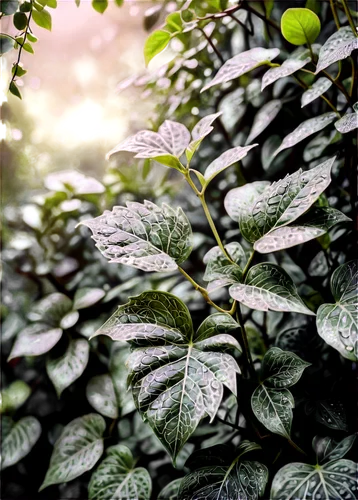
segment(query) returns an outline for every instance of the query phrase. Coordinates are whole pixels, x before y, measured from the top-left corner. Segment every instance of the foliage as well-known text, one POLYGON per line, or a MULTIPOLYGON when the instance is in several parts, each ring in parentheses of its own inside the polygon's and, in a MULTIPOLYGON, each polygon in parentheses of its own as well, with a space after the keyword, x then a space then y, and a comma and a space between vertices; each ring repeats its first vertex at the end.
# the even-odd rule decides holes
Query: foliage
MULTIPOLYGON (((153 28, 144 49, 147 64, 171 43, 178 55, 165 66, 131 79, 158 103, 151 130, 138 131, 108 152, 109 167, 101 182, 79 172, 64 171, 50 174, 45 180, 46 192, 31 196, 24 206, 10 205, 5 211, 2 405, 4 491, 7 499, 26 494, 32 498, 126 499, 273 498, 355 499, 357 486, 354 458, 354 372, 358 356, 357 275, 353 240, 354 193, 353 182, 357 116, 354 50, 358 39, 349 2, 337 2, 264 2, 214 0, 177 2, 177 11, 168 11, 166 3, 146 17, 147 26, 153 28), (89 228, 99 252, 89 239, 89 228)), ((56 8, 55 1, 33 1, 15 6, 2 2, 2 15, 12 16, 20 35, 11 40, 1 35, 2 52, 17 46, 19 56, 10 85, 17 96, 15 80, 21 76, 20 56, 27 43, 35 43, 29 21, 50 29, 48 7, 56 8)), ((92 6, 103 14, 108 3, 97 0, 92 6)))

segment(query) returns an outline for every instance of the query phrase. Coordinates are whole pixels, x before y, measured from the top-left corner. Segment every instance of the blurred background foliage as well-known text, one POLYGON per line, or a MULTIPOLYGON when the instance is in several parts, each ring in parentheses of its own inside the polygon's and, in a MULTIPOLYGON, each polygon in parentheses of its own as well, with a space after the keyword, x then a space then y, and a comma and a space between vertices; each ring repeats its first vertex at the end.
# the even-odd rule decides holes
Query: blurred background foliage
MULTIPOLYGON (((116 155, 107 163, 104 155, 119 141, 141 128, 158 128, 165 118, 180 121, 190 129, 200 117, 222 110, 213 133, 206 139, 191 166, 201 171, 223 151, 233 146, 244 145, 257 112, 268 100, 279 99, 283 105, 281 111, 260 136, 259 144, 242 163, 242 171, 229 168, 211 188, 209 202, 214 219, 225 242, 238 237, 238 226, 226 215, 222 201, 228 190, 243 183, 262 179, 275 180, 302 167, 309 168, 340 151, 334 174, 335 180, 321 199, 352 218, 354 206, 354 172, 352 144, 331 126, 272 159, 271 155, 284 137, 303 121, 328 110, 325 101, 318 99, 301 110, 301 90, 292 76, 283 79, 261 92, 261 78, 266 69, 260 67, 234 81, 200 94, 204 82, 230 57, 255 46, 281 47, 282 60, 294 49, 265 18, 277 24, 287 7, 311 5, 322 21, 321 43, 332 33, 334 25, 328 1, 275 1, 273 11, 267 17, 268 2, 246 2, 258 15, 246 10, 222 17, 215 14, 238 3, 223 1, 192 2, 196 16, 209 18, 190 31, 175 36, 167 49, 144 67, 143 48, 147 35, 163 23, 168 14, 181 8, 185 2, 126 2, 120 7, 111 1, 101 16, 90 3, 82 0, 78 8, 72 1, 59 1, 52 13, 52 33, 36 26, 32 27, 39 40, 33 44, 35 54, 24 52, 21 59, 28 73, 16 82, 23 100, 7 92, 13 62, 18 58, 14 49, 2 57, 2 201, 3 209, 2 370, 2 413, 16 421, 30 414, 40 421, 43 433, 30 454, 3 474, 2 499, 86 499, 89 472, 71 482, 36 493, 46 472, 53 445, 64 425, 76 417, 95 411, 86 396, 86 386, 95 376, 109 375, 116 393, 117 411, 106 417, 110 425, 108 444, 125 443, 139 459, 138 464, 148 469, 153 481, 153 499, 170 480, 183 476, 184 462, 193 449, 238 440, 237 432, 217 421, 212 425, 202 424, 182 452, 175 470, 158 440, 135 412, 130 396, 126 391, 124 362, 129 348, 97 338, 91 341, 88 363, 80 377, 58 397, 46 370, 46 358, 57 358, 64 353, 71 339, 88 339, 119 305, 146 289, 158 289, 172 292, 189 305, 196 326, 209 314, 210 308, 196 291, 176 273, 147 274, 122 266, 110 265, 95 248, 86 228, 76 228, 78 222, 128 200, 164 202, 183 207, 194 229, 194 251, 185 267, 201 284, 204 271, 203 256, 215 244, 195 196, 184 185, 179 173, 147 160, 134 160, 131 154, 116 155), (65 333, 48 355, 7 358, 19 332, 40 322, 49 328, 61 327, 65 333), (52 293, 54 325, 44 312, 34 317, 35 303, 52 293), (70 321, 61 321, 64 296, 70 299, 70 321)), ((310 385, 295 387, 296 405, 293 436, 311 425, 313 430, 307 434, 307 448, 313 434, 331 429, 334 434, 352 428, 353 402, 347 395, 347 363, 320 341, 311 318, 279 313, 264 313, 245 309, 253 357, 259 362, 270 343, 287 348, 312 363, 310 385)), ((336 226, 323 237, 268 258, 284 267, 295 280, 303 299, 314 308, 330 299, 328 280, 333 270, 341 263, 354 257, 351 226, 336 226)), ((235 419, 235 401, 226 398, 219 415, 235 419)), ((11 16, 2 16, 3 31, 16 35, 11 16)), ((341 111, 345 106, 333 87, 327 92, 341 111)), ((341 79, 348 88, 351 76, 349 65, 343 65, 341 79)), ((224 303, 230 299, 223 290, 217 292, 224 303)), ((302 80, 310 84, 311 74, 301 74, 302 80)))

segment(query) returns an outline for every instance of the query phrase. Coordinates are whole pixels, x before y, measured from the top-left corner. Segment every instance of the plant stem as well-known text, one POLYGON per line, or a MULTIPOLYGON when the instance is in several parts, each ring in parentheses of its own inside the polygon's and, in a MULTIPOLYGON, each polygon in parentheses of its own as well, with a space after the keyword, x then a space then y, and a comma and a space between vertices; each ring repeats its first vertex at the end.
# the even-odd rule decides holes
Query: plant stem
POLYGON ((302 454, 306 456, 307 454, 296 444, 289 438, 288 441, 291 446, 297 451, 302 454))
POLYGON ((267 18, 259 12, 252 8, 249 4, 245 3, 243 7, 243 8, 252 13, 258 17, 266 23, 267 23, 276 29, 276 30, 281 31, 279 25, 274 21, 268 18, 267 18))
POLYGON ((343 93, 348 103, 351 104, 351 99, 343 85, 341 84, 337 81, 333 79, 329 73, 324 70, 321 72, 343 93))
POLYGON ((351 78, 352 81, 351 82, 349 93, 349 94, 352 98, 353 92, 355 81, 355 62, 353 57, 350 57, 352 71, 351 78))
POLYGON ((30 23, 32 16, 32 9, 29 14, 29 15, 26 27, 24 34, 24 39, 22 44, 20 44, 19 53, 18 51, 18 56, 17 60, 15 64, 16 64, 15 70, 10 82, 9 87, 11 86, 11 85, 14 81, 17 75, 18 67, 20 61, 23 48, 24 44, 25 45, 28 32, 28 31, 30 28, 30 23))
POLYGON ((198 26, 198 30, 202 33, 212 49, 217 56, 221 63, 223 65, 225 61, 222 55, 213 42, 210 36, 207 35, 204 29, 198 26))
POLYGON ((238 322, 240 326, 241 342, 247 365, 248 371, 250 375, 254 380, 258 378, 254 366, 249 346, 247 335, 245 328, 245 322, 244 322, 241 310, 240 303, 237 303, 237 311, 236 313, 238 322))
POLYGON ((346 15, 353 33, 354 33, 355 36, 358 37, 358 34, 354 23, 351 15, 350 10, 346 2, 346 0, 341 0, 346 15))
POLYGON ((330 0, 330 5, 333 16, 336 26, 339 31, 340 28, 340 24, 336 9, 334 4, 334 0, 330 0))
POLYGON ((242 278, 242 280, 243 282, 246 276, 252 261, 255 254, 255 250, 254 249, 251 253, 249 258, 247 262, 243 271, 242 278))

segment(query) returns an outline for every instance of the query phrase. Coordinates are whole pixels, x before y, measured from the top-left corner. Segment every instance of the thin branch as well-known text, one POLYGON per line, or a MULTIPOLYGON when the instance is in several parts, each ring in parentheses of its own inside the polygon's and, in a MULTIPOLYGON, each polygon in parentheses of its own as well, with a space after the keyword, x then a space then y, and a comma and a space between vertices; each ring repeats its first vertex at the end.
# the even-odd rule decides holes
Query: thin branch
POLYGON ((222 55, 213 42, 210 36, 207 35, 204 29, 198 26, 197 29, 202 33, 212 49, 217 56, 223 66, 224 62, 225 64, 225 61, 222 55))
POLYGON ((32 11, 31 9, 29 16, 26 28, 24 34, 24 39, 22 44, 19 44, 20 46, 16 63, 15 70, 10 82, 9 87, 10 87, 12 83, 14 83, 15 78, 16 78, 19 65, 23 48, 24 44, 25 45, 28 32, 30 28, 30 23, 32 16, 32 11))

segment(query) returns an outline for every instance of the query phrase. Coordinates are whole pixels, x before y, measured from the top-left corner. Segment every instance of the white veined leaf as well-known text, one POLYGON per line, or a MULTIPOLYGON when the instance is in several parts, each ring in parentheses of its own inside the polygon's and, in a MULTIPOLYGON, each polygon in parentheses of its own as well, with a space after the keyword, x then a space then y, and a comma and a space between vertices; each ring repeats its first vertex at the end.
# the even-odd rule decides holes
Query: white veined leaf
POLYGON ((270 181, 256 181, 240 187, 230 190, 225 197, 224 202, 225 209, 228 214, 233 220, 238 222, 249 213, 254 202, 270 185, 270 181))
POLYGON ((355 113, 348 113, 346 114, 334 124, 336 129, 341 133, 343 134, 348 133, 358 128, 358 112, 353 112, 355 113))
POLYGON ((204 177, 206 181, 206 185, 217 175, 225 169, 237 162, 243 159, 252 148, 257 146, 259 144, 255 144, 247 146, 241 147, 242 146, 235 147, 228 150, 223 153, 211 163, 205 170, 204 177))
POLYGON ((263 76, 262 81, 261 92, 269 85, 280 79, 288 76, 303 68, 305 65, 311 61, 310 51, 306 49, 300 47, 293 52, 282 64, 281 66, 277 67, 270 68, 263 76))
POLYGON ((357 464, 350 460, 340 459, 342 460, 333 460, 322 466, 295 462, 286 465, 277 472, 273 480, 270 497, 273 500, 291 500, 295 499, 306 500, 356 500, 358 485, 357 464))
POLYGON ((45 177, 44 183, 46 188, 52 191, 63 192, 71 191, 78 195, 95 194, 100 194, 105 191, 105 187, 97 180, 74 170, 66 170, 68 171, 54 172, 45 177))
POLYGON ((8 432, 3 432, 1 452, 1 471, 8 467, 15 464, 28 454, 40 437, 41 431, 41 426, 37 419, 31 416, 28 416, 21 419, 16 423, 9 426, 8 432))
POLYGON ((285 137, 282 142, 279 148, 274 152, 273 157, 277 156, 278 153, 285 149, 290 148, 302 141, 306 138, 315 133, 321 130, 327 126, 331 123, 336 119, 338 115, 334 112, 329 112, 307 120, 303 122, 292 132, 285 137))
POLYGON ((127 390, 127 384, 128 370, 125 364, 130 354, 130 348, 128 344, 121 345, 121 343, 114 343, 111 352, 109 368, 116 396, 120 409, 120 413, 122 417, 136 410, 131 392, 127 390))
POLYGON ((125 264, 146 271, 172 271, 190 255, 192 235, 190 223, 180 207, 176 210, 165 204, 161 208, 149 201, 144 201, 144 204, 133 202, 127 202, 127 207, 117 206, 110 211, 106 211, 100 216, 80 223, 91 229, 93 234, 92 238, 96 241, 96 245, 104 256, 111 262, 125 264))
POLYGON ((250 308, 262 311, 266 311, 270 310, 277 311, 297 312, 302 314, 315 315, 312 311, 307 308, 298 294, 296 287, 291 278, 283 269, 274 264, 266 262, 255 265, 249 270, 244 283, 238 283, 231 286, 229 292, 232 298, 250 308))
POLYGON ((58 484, 70 481, 76 478, 93 467, 102 455, 103 451, 103 435, 106 425, 103 417, 97 414, 89 414, 73 420, 66 425, 56 443, 51 457, 50 464, 43 483, 39 491, 53 484, 58 484))
POLYGON ((321 438, 317 436, 313 439, 312 446, 316 453, 317 459, 320 464, 334 460, 342 458, 346 455, 353 445, 358 434, 354 434, 349 436, 338 442, 334 440, 329 437, 321 438))
POLYGON ((37 323, 27 327, 19 333, 15 341, 8 359, 8 361, 17 357, 26 356, 37 356, 47 352, 54 347, 62 336, 63 330, 60 328, 53 328, 41 323, 37 323))
POLYGON ((100 288, 95 288, 88 287, 82 288, 77 289, 74 298, 74 303, 73 307, 76 309, 81 309, 90 307, 100 301, 105 295, 105 291, 100 288))
POLYGON ((310 364, 306 362, 294 353, 288 351, 284 351, 277 347, 271 347, 264 356, 262 366, 262 379, 266 386, 278 389, 291 387, 293 385, 300 379, 303 372, 310 364))
POLYGON ((316 71, 316 74, 334 63, 350 56, 353 50, 358 49, 358 38, 354 34, 349 26, 341 28, 330 37, 327 40, 320 50, 316 71))
POLYGON ((194 127, 192 131, 192 140, 188 146, 186 151, 186 155, 188 162, 191 160, 195 152, 198 148, 205 137, 210 134, 213 129, 212 123, 223 113, 218 112, 214 114, 208 115, 201 119, 194 127))
POLYGON ((280 50, 276 48, 272 49, 268 49, 257 47, 237 55, 225 62, 216 75, 201 91, 202 92, 215 85, 228 82, 250 71, 258 66, 269 63, 273 59, 279 55, 280 50))
POLYGON ((73 311, 72 301, 65 295, 61 293, 53 293, 46 296, 34 304, 28 314, 28 318, 32 321, 41 322, 56 328, 59 327, 64 329, 72 327, 77 322, 78 316, 72 318, 71 324, 70 325, 67 318, 71 318, 73 311))
POLYGON ((326 92, 332 85, 331 81, 324 77, 320 77, 317 81, 313 83, 311 87, 302 94, 301 101, 301 107, 303 107, 310 103, 326 92))
POLYGON ((251 399, 251 406, 254 414, 259 421, 270 431, 276 434, 278 434, 289 439, 290 435, 293 415, 292 410, 294 407, 294 400, 291 392, 287 389, 278 390, 266 387, 264 384, 260 384, 255 390, 251 399))
POLYGON ((235 459, 230 466, 216 465, 203 467, 198 469, 184 477, 180 485, 179 494, 177 498, 180 500, 213 499, 229 499, 256 500, 263 496, 268 479, 268 470, 266 466, 256 461, 239 461, 235 459))
POLYGON ((109 447, 106 451, 106 456, 99 466, 92 474, 88 487, 89 500, 127 500, 131 499, 140 500, 148 500, 151 495, 152 485, 150 476, 147 470, 142 467, 135 468, 135 463, 131 451, 124 445, 119 444, 109 447))
POLYGON ((103 415, 113 419, 118 418, 118 406, 115 391, 111 377, 107 374, 99 375, 91 378, 88 383, 86 389, 86 396, 88 401, 94 409, 103 415))
POLYGON ((318 207, 308 211, 307 213, 296 220, 294 224, 277 228, 272 230, 254 243, 254 249, 260 253, 264 254, 292 247, 296 245, 301 244, 323 235, 333 226, 341 222, 347 222, 351 220, 338 210, 330 207, 318 207))
POLYGON ((329 400, 317 400, 314 410, 315 410, 315 419, 320 423, 331 429, 343 431, 348 431, 347 417, 346 412, 344 406, 340 401, 327 399, 329 400))
POLYGON ((183 479, 184 478, 180 478, 172 481, 165 486, 160 492, 158 498, 158 500, 176 500, 179 498, 178 495, 180 486, 183 479))
POLYGON ((120 307, 97 333, 107 335, 114 340, 127 341, 135 347, 127 362, 129 373, 128 381, 130 385, 137 409, 150 425, 158 438, 175 460, 179 452, 196 428, 202 418, 208 416, 213 420, 221 403, 224 384, 236 395, 236 378, 232 374, 239 371, 239 367, 232 356, 221 351, 229 349, 239 349, 239 344, 234 338, 227 334, 212 335, 212 328, 206 332, 201 329, 200 336, 194 334, 192 321, 187 307, 174 295, 164 292, 149 291, 131 299, 128 303, 120 307))
POLYGON ((319 307, 316 320, 317 328, 319 334, 327 343, 340 352, 342 356, 353 361, 357 361, 358 357, 358 296, 357 292, 358 288, 358 273, 356 261, 349 261, 336 269, 332 275, 331 280, 331 290, 336 302, 335 304, 324 304, 319 307))
POLYGON ((87 365, 89 357, 89 342, 85 339, 76 339, 70 341, 69 345, 64 355, 56 359, 51 359, 47 361, 46 366, 47 373, 53 384, 59 398, 64 389, 65 389, 81 376, 87 365))
POLYGON ((282 102, 278 98, 267 103, 259 110, 255 116, 253 124, 249 135, 246 141, 246 144, 251 142, 259 136, 275 118, 281 109, 282 107, 282 102))
MULTIPOLYGON (((239 220, 240 229, 242 234, 249 242, 253 243, 268 236, 272 232, 295 221, 306 212, 314 204, 321 194, 331 182, 330 172, 336 157, 334 157, 303 173, 301 169, 272 184, 261 195, 254 198, 251 206, 245 207, 241 212, 239 220)), ((281 236, 287 233, 280 231, 281 236)), ((322 225, 326 221, 321 221, 322 225)))
POLYGON ((237 265, 231 263, 218 246, 212 248, 206 253, 203 259, 204 264, 206 264, 206 269, 203 278, 206 281, 212 284, 211 292, 213 288, 217 289, 219 285, 224 286, 238 281, 241 279, 242 271, 247 259, 244 250, 238 242, 234 242, 224 246, 231 258, 237 265))
POLYGON ((304 161, 308 163, 315 159, 319 159, 322 155, 327 146, 335 141, 339 135, 336 130, 332 130, 332 132, 328 135, 323 134, 325 133, 319 134, 309 141, 305 147, 303 153, 303 157, 304 161))

